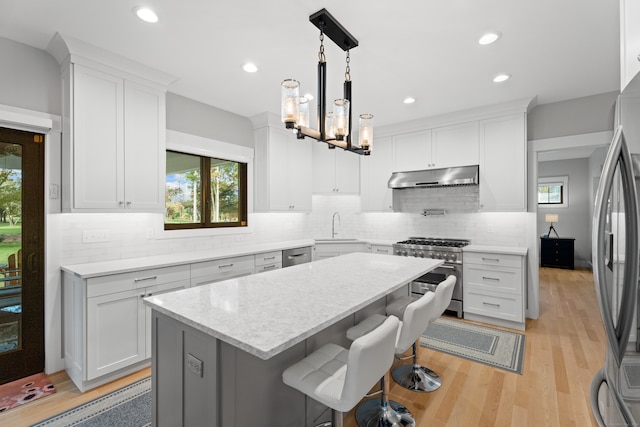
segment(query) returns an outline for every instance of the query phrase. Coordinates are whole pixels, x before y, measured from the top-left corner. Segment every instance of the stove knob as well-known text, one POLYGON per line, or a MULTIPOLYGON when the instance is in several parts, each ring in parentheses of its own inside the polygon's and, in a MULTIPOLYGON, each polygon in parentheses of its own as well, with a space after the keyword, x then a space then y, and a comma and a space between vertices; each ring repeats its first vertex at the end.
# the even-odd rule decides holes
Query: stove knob
POLYGON ((451 254, 450 259, 451 262, 455 262, 457 259, 457 255, 455 254, 451 254))
POLYGON ((413 250, 415 251, 412 251, 412 255, 413 257, 417 257, 417 251, 413 250))
POLYGON ((440 253, 435 253, 434 256, 434 258, 439 259, 443 258, 442 257, 442 254, 440 253))
POLYGON ((407 256, 407 251, 403 251, 402 254, 405 256, 407 256))
POLYGON ((420 257, 423 258, 424 258, 424 252, 420 251, 419 254, 420 257))

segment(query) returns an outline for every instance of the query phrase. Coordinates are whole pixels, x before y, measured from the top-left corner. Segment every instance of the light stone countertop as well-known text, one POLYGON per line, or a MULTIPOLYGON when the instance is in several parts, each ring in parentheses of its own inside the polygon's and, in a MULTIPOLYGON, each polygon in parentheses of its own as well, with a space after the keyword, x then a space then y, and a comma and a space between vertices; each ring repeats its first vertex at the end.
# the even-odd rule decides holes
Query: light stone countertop
POLYGON ((154 256, 123 259, 61 266, 62 270, 75 275, 83 279, 111 274, 123 273, 145 269, 164 267, 207 261, 231 257, 256 254, 278 250, 309 246, 314 246, 315 240, 309 239, 242 246, 234 248, 225 248, 206 250, 195 252, 184 252, 154 256))
POLYGON ((485 252, 503 254, 508 254, 524 256, 527 255, 528 248, 524 247, 498 246, 482 245, 471 244, 463 247, 463 252, 485 252))
POLYGON ((181 290, 144 299, 145 304, 155 310, 262 359, 267 360, 398 289, 444 262, 439 260, 392 256, 366 253, 353 253, 345 255, 263 273, 181 290))

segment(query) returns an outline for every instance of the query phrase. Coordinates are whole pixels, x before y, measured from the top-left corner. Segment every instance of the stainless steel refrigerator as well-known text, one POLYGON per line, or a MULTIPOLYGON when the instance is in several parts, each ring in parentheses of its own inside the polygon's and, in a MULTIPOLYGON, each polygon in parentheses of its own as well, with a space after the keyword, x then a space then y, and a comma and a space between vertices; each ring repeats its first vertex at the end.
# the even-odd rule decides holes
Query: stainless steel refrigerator
POLYGON ((640 76, 636 77, 619 96, 616 106, 616 129, 604 163, 595 199, 592 238, 593 273, 599 308, 607 339, 606 358, 604 366, 598 371, 592 381, 590 393, 591 407, 599 426, 636 426, 640 420, 640 335, 638 329, 638 317, 639 229, 638 206, 639 168, 639 157, 631 152, 640 152, 637 148, 640 142, 637 130, 640 122, 640 104, 639 100, 640 76))

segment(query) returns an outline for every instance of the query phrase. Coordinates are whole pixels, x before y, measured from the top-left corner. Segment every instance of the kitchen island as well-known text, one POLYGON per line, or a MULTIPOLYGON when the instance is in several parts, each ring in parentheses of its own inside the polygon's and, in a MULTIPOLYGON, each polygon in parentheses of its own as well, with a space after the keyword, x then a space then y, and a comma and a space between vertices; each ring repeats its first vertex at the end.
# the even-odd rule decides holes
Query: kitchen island
POLYGON ((153 350, 152 354, 153 426, 211 426, 272 425, 297 427, 313 424, 327 414, 326 408, 283 384, 281 378, 282 371, 324 343, 330 341, 349 347, 343 331, 373 312, 383 312, 387 297, 393 294, 407 295, 409 282, 440 265, 443 261, 362 253, 353 253, 284 269, 225 281, 146 298, 144 303, 153 309, 153 350))

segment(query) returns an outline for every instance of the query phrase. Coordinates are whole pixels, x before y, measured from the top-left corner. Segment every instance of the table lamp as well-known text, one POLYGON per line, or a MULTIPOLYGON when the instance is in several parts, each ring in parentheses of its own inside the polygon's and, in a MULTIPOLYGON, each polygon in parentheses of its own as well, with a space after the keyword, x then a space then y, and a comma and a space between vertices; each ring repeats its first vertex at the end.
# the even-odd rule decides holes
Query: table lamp
POLYGON ((558 214, 546 214, 545 217, 545 222, 547 222, 551 223, 548 234, 547 234, 550 239, 551 235, 551 231, 553 230, 553 231, 556 235, 557 238, 559 238, 558 234, 556 230, 553 225, 554 222, 558 222, 558 218, 559 218, 558 214))

